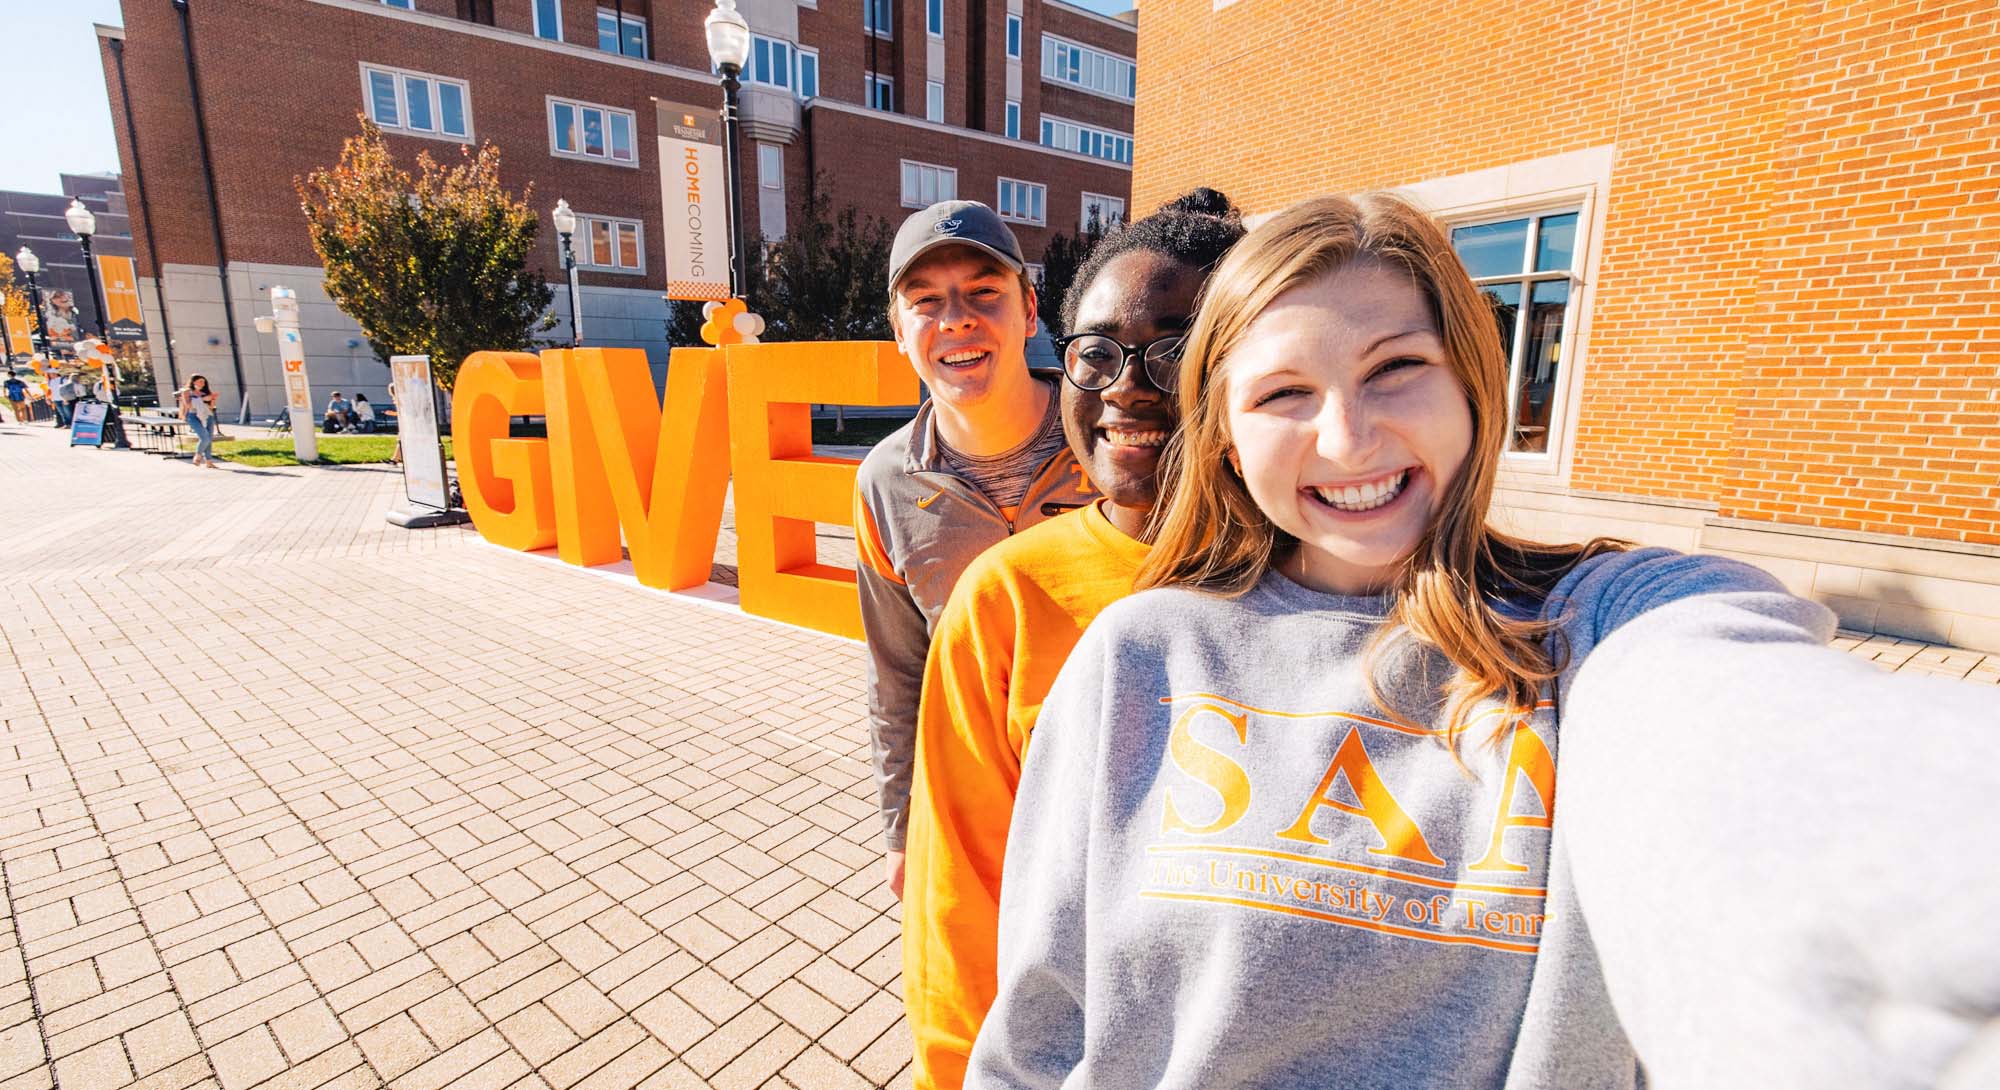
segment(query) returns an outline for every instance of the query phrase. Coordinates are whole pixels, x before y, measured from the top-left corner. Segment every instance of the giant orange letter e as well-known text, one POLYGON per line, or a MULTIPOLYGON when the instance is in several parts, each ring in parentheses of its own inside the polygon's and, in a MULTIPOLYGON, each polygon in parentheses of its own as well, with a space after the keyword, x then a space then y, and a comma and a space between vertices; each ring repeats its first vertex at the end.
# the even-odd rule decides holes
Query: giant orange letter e
POLYGON ((534 354, 483 350, 466 358, 453 385, 454 454, 460 467, 460 483, 467 510, 479 532, 497 545, 522 550, 543 549, 556 542, 547 440, 536 438, 509 438, 510 416, 545 414, 541 362, 534 354))
POLYGON ((817 562, 814 523, 851 524, 856 461, 813 455, 809 411, 812 403, 882 406, 914 404, 919 398, 919 380, 892 343, 871 341, 732 345, 728 349, 728 399, 738 545, 740 603, 745 612, 858 639, 862 637, 855 570, 817 562))

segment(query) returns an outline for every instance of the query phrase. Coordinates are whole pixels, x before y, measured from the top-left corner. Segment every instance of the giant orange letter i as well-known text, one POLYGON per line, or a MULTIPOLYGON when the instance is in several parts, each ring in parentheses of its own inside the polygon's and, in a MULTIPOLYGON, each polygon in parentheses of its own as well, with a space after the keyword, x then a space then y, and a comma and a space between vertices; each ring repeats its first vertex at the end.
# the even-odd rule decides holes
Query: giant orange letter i
POLYGON ((541 353, 479 352, 465 359, 454 387, 453 427, 461 488, 474 525, 491 543, 522 550, 556 549, 562 560, 585 567, 615 563, 627 554, 640 584, 679 591, 708 581, 727 487, 734 478, 740 605, 748 613, 844 636, 861 638, 854 570, 818 562, 813 524, 849 522, 857 462, 812 453, 809 408, 814 403, 883 406, 916 404, 919 383, 892 343, 867 341, 736 345, 672 350, 664 398, 656 401, 648 361, 640 349, 556 349, 541 353), (547 438, 509 437, 512 416, 546 415, 547 438))

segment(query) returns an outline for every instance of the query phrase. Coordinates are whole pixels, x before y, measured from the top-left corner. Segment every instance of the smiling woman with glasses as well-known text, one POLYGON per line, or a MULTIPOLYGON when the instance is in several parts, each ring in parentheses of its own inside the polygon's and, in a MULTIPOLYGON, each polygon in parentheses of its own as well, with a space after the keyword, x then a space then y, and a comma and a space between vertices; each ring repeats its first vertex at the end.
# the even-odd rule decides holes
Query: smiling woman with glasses
POLYGON ((1185 334, 1176 332, 1149 341, 1141 346, 1126 345, 1107 335, 1096 333, 1078 333, 1052 339, 1061 357, 1066 378, 1080 389, 1095 392, 1111 387, 1135 359, 1143 361, 1144 375, 1156 390, 1173 391, 1185 334))

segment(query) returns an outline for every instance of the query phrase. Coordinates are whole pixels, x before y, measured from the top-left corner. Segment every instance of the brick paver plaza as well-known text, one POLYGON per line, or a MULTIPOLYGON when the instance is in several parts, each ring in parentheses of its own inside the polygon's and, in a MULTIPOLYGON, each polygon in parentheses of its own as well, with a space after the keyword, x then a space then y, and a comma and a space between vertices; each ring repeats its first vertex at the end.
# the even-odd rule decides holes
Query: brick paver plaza
MULTIPOLYGON (((66 449, 52 428, 0 425, 0 466, 10 498, 0 538, 0 950, 0 1087, 120 1087, 844 1087, 906 1084, 910 1039, 901 1014, 897 908, 879 880, 878 828, 867 761, 861 647, 487 545, 468 529, 403 531, 383 521, 402 484, 386 467, 204 470, 139 454, 66 449)), ((1894 667, 2000 682, 2000 658, 1852 635, 1841 646, 1894 667)), ((827 560, 851 559, 851 543, 829 534, 827 560)))

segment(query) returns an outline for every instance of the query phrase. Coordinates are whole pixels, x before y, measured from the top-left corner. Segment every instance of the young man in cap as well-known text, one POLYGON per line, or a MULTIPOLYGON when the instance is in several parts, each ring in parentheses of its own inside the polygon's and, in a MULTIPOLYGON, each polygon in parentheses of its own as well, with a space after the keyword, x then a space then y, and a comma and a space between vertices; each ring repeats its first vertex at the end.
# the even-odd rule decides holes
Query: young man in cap
POLYGON ((978 202, 948 200, 914 214, 902 225, 891 248, 889 317, 898 345, 931 394, 912 421, 872 449, 859 468, 855 510, 862 619, 869 649, 869 712, 875 774, 881 797, 890 889, 901 896, 903 851, 915 751, 918 705, 931 630, 962 570, 986 548, 1024 527, 1090 502, 1096 496, 1066 444, 1059 413, 1058 371, 1035 375, 1026 364, 1026 343, 1037 331, 1036 301, 1017 239, 995 212, 978 202))

